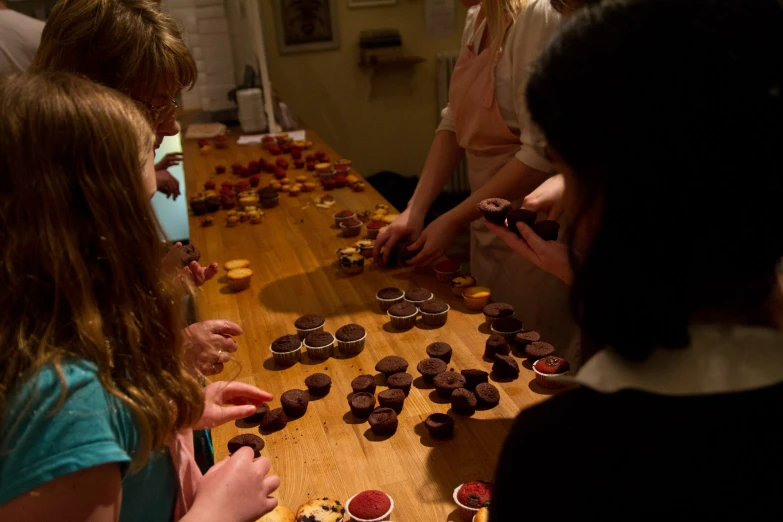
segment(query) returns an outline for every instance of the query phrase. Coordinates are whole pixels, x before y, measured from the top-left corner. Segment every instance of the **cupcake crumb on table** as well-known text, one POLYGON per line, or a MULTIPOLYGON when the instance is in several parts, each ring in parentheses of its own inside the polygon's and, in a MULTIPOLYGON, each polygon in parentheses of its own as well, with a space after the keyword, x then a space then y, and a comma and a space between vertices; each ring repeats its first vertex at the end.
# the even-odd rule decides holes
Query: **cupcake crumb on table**
POLYGON ((430 436, 434 439, 445 439, 453 437, 455 422, 449 415, 441 413, 435 413, 428 416, 425 420, 424 424, 430 436))
POLYGON ((426 351, 427 355, 431 358, 436 358, 441 360, 448 364, 450 362, 453 350, 451 346, 447 343, 443 342, 434 342, 427 346, 426 351))
POLYGON ((391 389, 398 389, 404 392, 405 396, 409 394, 413 380, 413 378, 411 374, 404 372, 396 373, 387 377, 386 381, 386 385, 391 389))
POLYGON ((239 450, 242 447, 250 447, 254 453, 254 458, 259 458, 262 450, 265 446, 265 443, 263 439, 257 435, 248 433, 243 433, 232 438, 228 441, 227 446, 229 453, 232 454, 239 450))
POLYGON ((484 382, 477 385, 475 389, 475 394, 478 402, 477 407, 487 409, 497 406, 499 404, 500 398, 499 390, 495 386, 488 382, 484 382))
POLYGON ((389 435, 396 432, 398 425, 398 420, 396 412, 392 408, 384 407, 380 407, 371 412, 368 418, 371 430, 378 435, 389 435))
POLYGON ((406 359, 399 356, 386 356, 376 363, 375 370, 384 374, 387 378, 393 374, 406 372, 409 365, 406 359))

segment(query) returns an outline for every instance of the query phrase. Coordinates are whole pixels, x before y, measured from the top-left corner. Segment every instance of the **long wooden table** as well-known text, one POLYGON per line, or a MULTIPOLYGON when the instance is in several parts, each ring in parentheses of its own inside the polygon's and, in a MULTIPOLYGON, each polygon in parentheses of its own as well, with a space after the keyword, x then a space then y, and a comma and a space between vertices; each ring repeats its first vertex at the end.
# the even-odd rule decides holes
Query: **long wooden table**
MULTIPOLYGON (((280 407, 279 396, 289 389, 305 389, 304 378, 315 372, 326 372, 334 381, 328 397, 312 401, 304 417, 291 421, 283 431, 262 435, 267 445, 262 453, 272 461, 272 473, 280 476, 279 502, 293 510, 310 498, 327 496, 344 501, 365 489, 382 489, 396 501, 392 521, 459 521, 452 495, 454 488, 466 481, 493 478, 498 455, 515 416, 524 407, 546 398, 547 391, 537 386, 529 364, 520 360, 521 374, 517 380, 493 383, 500 389, 501 401, 496 408, 465 417, 452 414, 457 426, 453 440, 431 440, 423 426, 424 419, 433 412, 450 413, 450 405, 424 384, 415 366, 426 357, 425 348, 430 342, 445 341, 454 348, 450 369, 476 368, 490 371, 491 363, 481 359, 488 333, 482 313, 469 313, 460 299, 453 296, 448 285, 438 283, 431 270, 387 269, 370 262, 361 275, 344 276, 336 263, 335 249, 353 244, 361 237, 343 238, 333 224, 333 213, 342 210, 366 211, 385 201, 370 185, 360 194, 346 188, 330 191, 338 203, 328 211, 315 206, 311 197, 321 191, 292 197, 281 193, 279 208, 266 209, 263 223, 224 227, 225 210, 217 213, 213 227, 202 228, 199 217, 190 216, 191 240, 202 251, 202 263, 220 262, 221 274, 202 288, 196 302, 201 319, 228 319, 242 325, 245 334, 237 338, 239 349, 235 358, 216 379, 242 381, 259 387, 275 395, 271 408, 280 407), (399 428, 392 437, 375 437, 366 421, 353 418, 348 405, 351 380, 361 374, 375 374, 375 363, 387 354, 405 357, 415 381, 399 418, 399 428), (365 351, 354 357, 339 355, 325 361, 312 361, 303 353, 301 362, 289 368, 276 367, 269 350, 270 342, 283 334, 295 334, 294 319, 311 312, 326 316, 326 330, 333 333, 346 323, 360 323, 368 332, 365 351), (393 330, 375 302, 376 291, 389 285, 404 289, 422 285, 452 305, 447 325, 436 329, 417 326, 403 333, 393 330), (222 263, 233 258, 248 258, 254 273, 250 289, 234 294, 227 288, 222 263)), ((184 142, 185 170, 189 193, 197 192, 208 178, 217 182, 240 179, 230 173, 230 164, 272 157, 256 145, 238 146, 233 138, 228 149, 201 153, 194 141, 184 142), (226 165, 228 173, 215 176, 215 165, 226 165)), ((241 432, 258 433, 257 428, 243 428, 231 423, 213 430, 216 458, 227 456, 226 441, 241 432)), ((307 137, 333 161, 340 156, 310 130, 307 137)), ((261 187, 273 180, 271 174, 262 174, 261 187)), ((291 170, 290 177, 313 173, 291 170)), ((377 393, 385 389, 379 375, 377 393)))

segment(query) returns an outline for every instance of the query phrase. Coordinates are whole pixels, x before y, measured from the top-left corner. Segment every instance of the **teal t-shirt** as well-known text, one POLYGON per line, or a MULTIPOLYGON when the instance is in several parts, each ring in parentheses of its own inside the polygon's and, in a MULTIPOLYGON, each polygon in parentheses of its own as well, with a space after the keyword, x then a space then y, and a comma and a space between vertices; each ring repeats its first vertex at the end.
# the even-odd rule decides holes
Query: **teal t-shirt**
POLYGON ((62 406, 56 410, 61 394, 61 382, 54 367, 46 366, 33 378, 18 384, 8 398, 0 430, 0 505, 28 492, 56 478, 84 469, 108 463, 118 463, 123 475, 120 522, 167 522, 171 521, 178 484, 177 477, 170 455, 164 450, 154 452, 141 472, 131 474, 128 469, 138 442, 138 433, 131 413, 120 401, 105 391, 97 377, 97 366, 84 360, 71 359, 60 364, 67 388, 62 406))

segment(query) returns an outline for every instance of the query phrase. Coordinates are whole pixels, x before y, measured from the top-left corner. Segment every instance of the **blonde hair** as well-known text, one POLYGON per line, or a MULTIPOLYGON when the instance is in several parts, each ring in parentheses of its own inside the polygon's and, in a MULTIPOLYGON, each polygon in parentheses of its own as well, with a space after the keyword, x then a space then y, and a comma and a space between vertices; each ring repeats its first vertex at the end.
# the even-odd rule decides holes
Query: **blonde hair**
POLYGON ((39 73, 0 77, 0 220, 0 334, 0 420, 14 386, 31 377, 45 365, 53 364, 61 377, 61 404, 66 394, 60 363, 71 356, 94 363, 102 386, 132 411, 141 440, 134 459, 135 467, 145 463, 151 449, 161 447, 168 435, 199 420, 203 407, 203 393, 197 382, 186 373, 178 325, 178 299, 162 266, 161 229, 153 213, 142 180, 144 164, 155 142, 148 123, 132 101, 110 89, 66 73, 39 73))
POLYGON ((487 26, 492 36, 491 46, 495 50, 499 49, 502 44, 505 31, 505 15, 507 11, 514 21, 527 4, 528 0, 481 0, 481 6, 487 21, 487 26))
POLYGON ((183 40, 181 31, 172 17, 161 11, 157 3, 147 0, 60 0, 54 7, 44 28, 40 45, 30 70, 73 72, 134 97, 151 97, 159 82, 163 81, 172 95, 194 85, 198 75, 195 60, 183 40))

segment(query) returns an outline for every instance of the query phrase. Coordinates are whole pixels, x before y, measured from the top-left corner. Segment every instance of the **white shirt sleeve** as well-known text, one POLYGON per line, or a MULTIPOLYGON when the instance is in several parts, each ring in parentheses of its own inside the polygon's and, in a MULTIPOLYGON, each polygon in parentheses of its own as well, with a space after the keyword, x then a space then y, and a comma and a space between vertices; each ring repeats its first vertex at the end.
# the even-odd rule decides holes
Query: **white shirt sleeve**
MULTIPOLYGON (((475 24, 479 11, 480 6, 479 5, 469 8, 466 18, 465 26, 463 32, 461 42, 460 53, 467 44, 475 29, 475 24)), ((455 126, 448 103, 447 106, 441 110, 441 121, 436 130, 436 133, 444 130, 454 132, 456 132, 455 126)))
MULTIPOLYGON (((520 134, 521 147, 516 156, 523 164, 544 172, 553 172, 551 164, 546 158, 543 149, 544 135, 532 121, 527 107, 525 93, 532 66, 553 35, 560 21, 560 17, 551 7, 548 0, 531 0, 509 31, 505 45, 510 55, 510 70, 511 86, 510 93, 513 98, 513 109, 520 134)), ((502 71, 497 71, 498 79, 502 71)))

